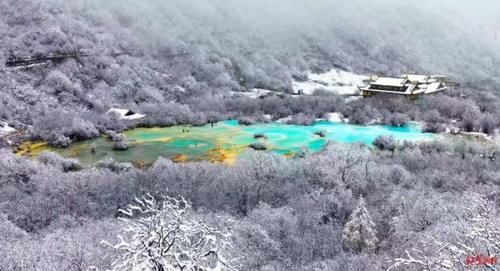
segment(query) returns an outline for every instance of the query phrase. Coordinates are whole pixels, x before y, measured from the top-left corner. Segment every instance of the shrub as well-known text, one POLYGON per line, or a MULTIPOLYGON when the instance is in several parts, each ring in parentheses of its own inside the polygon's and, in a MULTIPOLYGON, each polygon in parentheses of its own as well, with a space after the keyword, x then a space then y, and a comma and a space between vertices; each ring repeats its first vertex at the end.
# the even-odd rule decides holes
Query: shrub
POLYGON ((432 140, 434 141, 420 143, 418 146, 422 153, 434 153, 432 152, 441 153, 446 152, 448 149, 448 147, 444 142, 436 140, 432 140))
POLYGON ((133 165, 130 163, 124 163, 118 162, 112 158, 110 157, 100 161, 96 164, 96 168, 108 169, 113 172, 118 173, 124 172, 131 171, 134 169, 133 165))
POLYGON ((249 147, 255 150, 260 151, 267 150, 267 147, 263 144, 259 142, 255 143, 253 143, 249 145, 249 147))
POLYGON ((57 132, 52 132, 46 140, 52 146, 63 148, 65 148, 69 146, 72 142, 70 138, 66 136, 59 134, 55 133, 57 132))
POLYGON ((444 132, 445 130, 445 125, 440 123, 425 123, 422 129, 423 132, 430 133, 437 133, 444 132))
POLYGON ((252 125, 256 123, 255 119, 253 117, 241 116, 237 118, 238 123, 242 125, 252 125))
POLYGON ((264 134, 260 133, 256 134, 255 133, 254 138, 257 139, 261 138, 266 139, 267 138, 264 134))
POLYGON ((129 147, 129 145, 126 139, 125 135, 121 134, 122 133, 117 133, 113 131, 106 131, 108 138, 114 142, 113 147, 114 150, 127 150, 129 147))
POLYGON ((349 122, 355 124, 367 124, 375 120, 378 118, 379 114, 377 110, 368 105, 356 105, 349 110, 345 112, 345 115, 349 118, 349 122))
POLYGON ((54 111, 50 111, 35 120, 32 130, 32 134, 34 138, 45 140, 54 146, 61 147, 66 147, 71 143, 71 139, 83 140, 97 137, 100 133, 91 122, 83 119, 79 116, 73 114, 73 113, 54 111))
POLYGON ((2 148, 6 148, 10 145, 9 144, 5 138, 1 137, 0 138, 0 149, 2 148))
POLYGON ((394 151, 396 147, 396 142, 392 136, 388 136, 382 135, 376 138, 373 143, 378 149, 383 150, 394 151))
POLYGON ((125 137, 123 134, 108 130, 105 133, 109 139, 115 142, 125 141, 126 138, 125 137))
POLYGON ((39 160, 41 162, 47 165, 50 165, 64 172, 75 171, 79 170, 83 168, 78 160, 74 159, 69 159, 60 157, 60 156, 55 153, 51 152, 45 152, 40 155, 39 160))
POLYGON ((81 140, 90 139, 99 136, 99 132, 94 125, 90 122, 82 119, 78 117, 79 118, 74 118, 73 121, 71 129, 69 132, 69 136, 71 136, 81 140))
POLYGON ((300 113, 291 117, 291 119, 287 121, 288 124, 303 125, 305 126, 312 125, 316 119, 315 116, 311 115, 308 115, 300 113))
POLYGON ((484 133, 489 134, 493 134, 498 124, 498 122, 492 114, 483 114, 480 120, 481 131, 484 133))
POLYGON ((318 130, 320 131, 315 131, 314 134, 320 137, 324 137, 326 136, 326 132, 322 130, 318 130))
POLYGON ((410 121, 409 117, 405 114, 399 113, 392 113, 394 114, 390 114, 385 120, 385 123, 390 125, 393 126, 397 126, 399 127, 404 126, 410 121))
POLYGON ((470 132, 476 130, 478 130, 477 129, 479 125, 480 112, 476 110, 472 109, 469 109, 463 113, 462 117, 461 126, 466 132, 470 132))
POLYGON ((129 147, 129 145, 127 141, 116 141, 118 142, 114 142, 113 147, 114 150, 123 151, 128 149, 129 147))

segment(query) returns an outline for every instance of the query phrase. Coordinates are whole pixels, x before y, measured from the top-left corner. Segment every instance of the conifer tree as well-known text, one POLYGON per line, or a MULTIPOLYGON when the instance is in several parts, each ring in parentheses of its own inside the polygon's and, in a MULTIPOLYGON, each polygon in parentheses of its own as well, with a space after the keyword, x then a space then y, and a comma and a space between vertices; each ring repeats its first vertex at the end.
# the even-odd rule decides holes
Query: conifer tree
POLYGON ((375 252, 378 239, 377 240, 375 225, 370 216, 363 198, 361 196, 355 209, 350 216, 348 221, 345 225, 343 230, 342 239, 346 247, 353 250, 357 252, 371 253, 375 252))

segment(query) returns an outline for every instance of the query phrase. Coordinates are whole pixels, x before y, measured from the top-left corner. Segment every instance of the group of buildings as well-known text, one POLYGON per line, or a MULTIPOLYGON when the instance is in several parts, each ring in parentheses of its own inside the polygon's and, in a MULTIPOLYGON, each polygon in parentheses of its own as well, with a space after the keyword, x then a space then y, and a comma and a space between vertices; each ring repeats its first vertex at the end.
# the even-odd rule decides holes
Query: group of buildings
POLYGON ((430 75, 405 74, 399 77, 373 77, 368 81, 366 85, 359 87, 359 89, 363 96, 371 96, 379 93, 401 95, 412 96, 416 96, 424 94, 430 94, 443 91, 447 89, 446 78, 440 75, 430 75))

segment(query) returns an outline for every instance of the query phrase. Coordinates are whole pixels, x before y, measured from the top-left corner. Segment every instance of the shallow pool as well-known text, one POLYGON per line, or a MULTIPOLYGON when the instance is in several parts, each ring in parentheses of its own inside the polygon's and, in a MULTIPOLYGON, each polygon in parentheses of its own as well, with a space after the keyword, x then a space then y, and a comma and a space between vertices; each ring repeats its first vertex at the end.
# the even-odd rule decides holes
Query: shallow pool
POLYGON ((162 128, 138 128, 124 132, 130 143, 130 148, 125 151, 116 151, 112 149, 114 143, 104 137, 72 144, 69 148, 63 149, 51 148, 43 144, 23 146, 25 154, 36 156, 42 152, 48 150, 56 152, 65 157, 79 158, 84 165, 91 165, 107 157, 111 157, 119 161, 129 161, 139 164, 149 164, 161 156, 180 162, 205 160, 207 161, 232 163, 249 148, 250 144, 259 142, 265 145, 269 151, 285 155, 292 156, 304 150, 315 152, 322 150, 328 141, 351 143, 357 142, 371 144, 378 135, 389 135, 400 141, 418 141, 433 138, 432 134, 424 133, 415 124, 404 127, 396 127, 381 125, 372 125, 366 126, 324 121, 317 122, 310 126, 301 126, 278 123, 258 124, 247 126, 239 125, 237 121, 225 121, 216 124, 197 127, 183 126, 177 126, 162 128), (322 131, 322 136, 318 135, 318 131, 322 131), (94 145, 95 152, 90 151, 94 145))

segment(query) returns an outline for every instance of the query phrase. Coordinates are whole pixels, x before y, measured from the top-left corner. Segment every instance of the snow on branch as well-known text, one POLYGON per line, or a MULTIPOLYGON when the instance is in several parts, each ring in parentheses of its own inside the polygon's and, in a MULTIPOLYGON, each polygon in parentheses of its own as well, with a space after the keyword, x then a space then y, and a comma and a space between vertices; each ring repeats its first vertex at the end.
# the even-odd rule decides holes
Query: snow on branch
POLYGON ((213 228, 202 222, 193 218, 191 204, 183 198, 176 198, 165 196, 159 201, 149 194, 141 198, 135 198, 135 203, 124 210, 119 210, 125 217, 119 218, 127 224, 123 231, 127 237, 118 236, 119 242, 113 245, 107 242, 102 242, 118 251, 121 257, 113 263, 113 271, 138 270, 147 270, 164 271, 169 270, 197 271, 201 270, 212 271, 233 270, 225 258, 226 252, 231 246, 231 230, 213 228))
POLYGON ((457 233, 456 241, 451 242, 434 237, 432 242, 424 245, 437 247, 431 255, 427 255, 421 251, 415 249, 412 253, 406 252, 406 257, 392 259, 387 262, 392 263, 387 270, 398 270, 395 268, 406 266, 416 266, 423 270, 437 271, 446 270, 468 270, 474 265, 480 266, 486 270, 497 270, 497 258, 500 253, 500 226, 495 217, 496 213, 493 205, 486 199, 475 193, 470 201, 471 207, 467 209, 463 231, 457 233))

